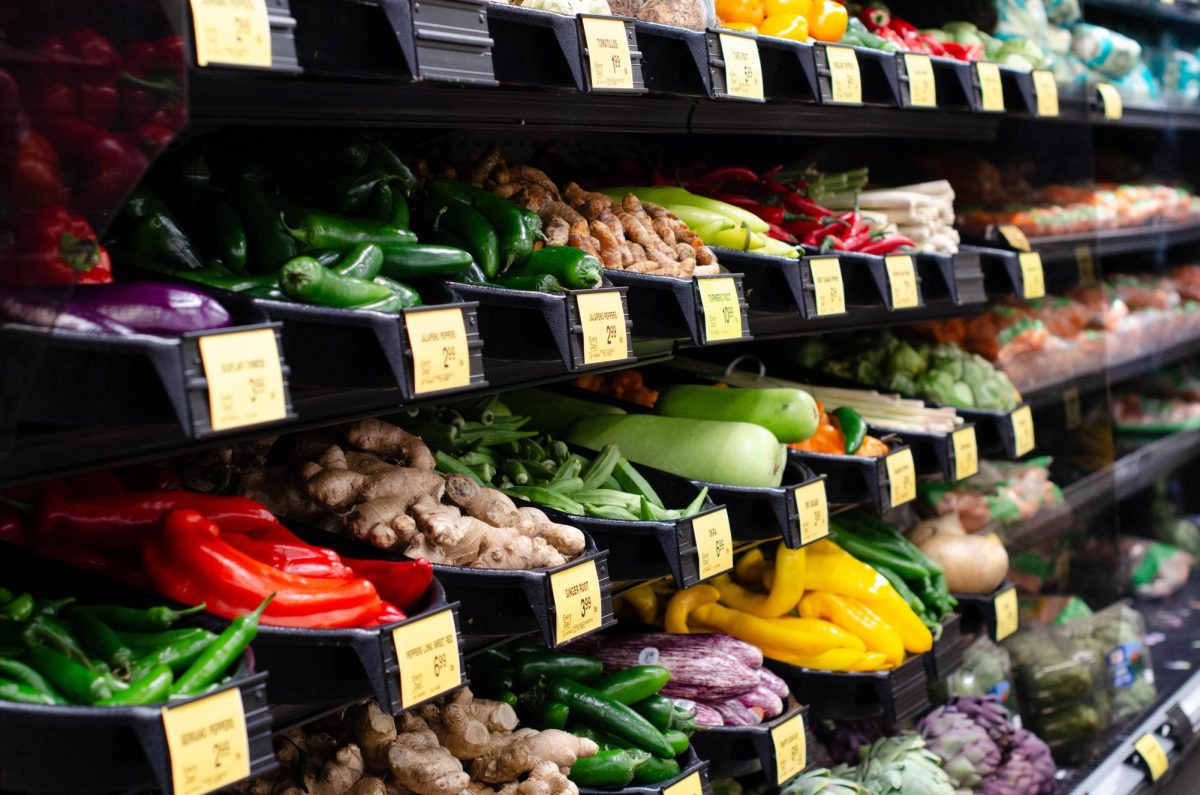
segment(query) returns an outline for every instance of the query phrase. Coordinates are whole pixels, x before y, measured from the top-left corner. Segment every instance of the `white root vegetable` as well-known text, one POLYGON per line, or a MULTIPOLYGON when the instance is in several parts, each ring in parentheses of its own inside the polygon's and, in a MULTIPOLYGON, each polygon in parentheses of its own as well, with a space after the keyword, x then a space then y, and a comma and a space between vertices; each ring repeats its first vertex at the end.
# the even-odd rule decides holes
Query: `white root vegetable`
POLYGON ((1008 555, 1002 543, 980 534, 971 535, 964 533, 956 514, 948 514, 954 521, 937 523, 926 522, 911 531, 910 538, 923 552, 942 567, 950 592, 974 594, 990 593, 1000 586, 1007 574, 1008 566, 1008 555))

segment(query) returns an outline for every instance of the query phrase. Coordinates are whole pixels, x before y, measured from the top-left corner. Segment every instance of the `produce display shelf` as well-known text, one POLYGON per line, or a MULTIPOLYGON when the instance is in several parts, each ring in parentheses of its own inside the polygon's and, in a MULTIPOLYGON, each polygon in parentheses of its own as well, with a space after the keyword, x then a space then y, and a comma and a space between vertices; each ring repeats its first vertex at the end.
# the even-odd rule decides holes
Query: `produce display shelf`
POLYGON ((807 709, 789 696, 781 714, 756 725, 711 727, 698 730, 692 737, 692 744, 709 764, 710 775, 718 778, 747 776, 761 773, 771 786, 783 785, 789 778, 780 782, 774 733, 782 726, 797 718, 803 723, 805 738, 803 748, 812 747, 811 728, 806 719, 807 709))
POLYGON ((1175 25, 1188 25, 1194 30, 1200 30, 1200 6, 1189 2, 1169 2, 1165 0, 1082 0, 1081 5, 1090 22, 1094 11, 1104 12, 1108 15, 1119 15, 1175 25))
MULTIPOLYGON (((1152 253, 1168 248, 1200 242, 1200 220, 1168 221, 1144 226, 1101 230, 1049 236, 1032 236, 1028 238, 1031 248, 1040 254, 1043 265, 1077 264, 1081 256, 1087 257, 1083 250, 1087 251, 1093 258, 1142 253, 1152 253)), ((987 235, 988 245, 1005 245, 998 231, 991 229, 987 235)))

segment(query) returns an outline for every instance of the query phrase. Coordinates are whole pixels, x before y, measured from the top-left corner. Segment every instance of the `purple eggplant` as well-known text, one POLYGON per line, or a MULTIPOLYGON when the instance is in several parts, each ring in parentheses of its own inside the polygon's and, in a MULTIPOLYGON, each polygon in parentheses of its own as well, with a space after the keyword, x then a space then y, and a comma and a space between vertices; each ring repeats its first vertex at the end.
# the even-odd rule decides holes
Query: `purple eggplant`
POLYGON ((756 669, 763 667, 763 653, 759 648, 751 644, 728 635, 719 634, 687 636, 699 639, 710 648, 724 652, 734 657, 748 667, 756 669))
POLYGON ((0 293, 0 312, 6 320, 47 327, 121 334, 137 333, 176 336, 185 332, 225 328, 232 324, 230 314, 220 303, 206 293, 187 287, 163 283, 144 282, 127 284, 81 285, 68 288, 35 287, 6 289, 0 293))
POLYGON ((82 307, 70 306, 65 296, 51 297, 38 294, 30 294, 29 289, 17 288, 0 291, 0 320, 31 326, 89 333, 132 334, 132 329, 104 318, 82 307))
POLYGON ((758 670, 761 685, 780 697, 781 700, 786 699, 790 694, 788 686, 785 681, 772 671, 766 668, 762 668, 758 670))
POLYGON ((748 707, 761 709, 763 718, 768 719, 783 713, 784 705, 782 699, 777 695, 765 687, 761 686, 736 698, 739 702, 748 707))
MULTIPOLYGON (((721 713, 712 707, 704 703, 687 701, 686 703, 690 704, 694 707, 697 726, 723 726, 725 723, 721 713)), ((676 699, 676 704, 685 700, 676 699)))
POLYGON ((762 720, 760 713, 736 699, 730 699, 716 702, 709 701, 704 703, 715 710, 721 715, 724 725, 731 726, 747 726, 760 724, 762 720))
POLYGON ((643 633, 617 637, 604 637, 603 642, 573 645, 572 649, 591 654, 602 661, 607 672, 648 664, 661 665, 671 671, 671 679, 661 692, 668 697, 720 699, 730 698, 758 687, 760 683, 757 671, 736 657, 720 649, 714 635, 680 635, 661 633, 643 633))

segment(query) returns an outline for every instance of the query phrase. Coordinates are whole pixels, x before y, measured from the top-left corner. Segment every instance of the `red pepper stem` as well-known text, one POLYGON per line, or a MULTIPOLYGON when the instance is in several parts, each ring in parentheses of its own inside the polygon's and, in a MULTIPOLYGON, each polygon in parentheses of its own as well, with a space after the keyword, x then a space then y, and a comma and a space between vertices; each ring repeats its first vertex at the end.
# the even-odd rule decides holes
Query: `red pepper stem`
POLYGON ((121 79, 139 87, 150 90, 168 92, 177 92, 180 87, 178 81, 170 79, 166 79, 154 81, 139 77, 129 72, 122 72, 121 79))
POLYGON ((85 272, 95 266, 99 259, 100 253, 100 247, 96 239, 81 239, 76 237, 68 232, 62 235, 59 247, 59 257, 76 271, 85 272))

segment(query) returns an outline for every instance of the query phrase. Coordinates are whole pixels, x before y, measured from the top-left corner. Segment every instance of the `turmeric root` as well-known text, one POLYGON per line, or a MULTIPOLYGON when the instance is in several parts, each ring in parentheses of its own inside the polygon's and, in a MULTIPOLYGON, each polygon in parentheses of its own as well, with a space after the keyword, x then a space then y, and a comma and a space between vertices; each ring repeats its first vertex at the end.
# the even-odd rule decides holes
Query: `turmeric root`
POLYGON ((388 422, 375 418, 369 418, 352 423, 344 429, 344 436, 348 444, 362 451, 398 460, 415 469, 431 471, 436 468, 436 459, 427 446, 417 437, 388 422))
POLYGON ((479 486, 473 479, 457 474, 452 474, 445 477, 445 495, 449 501, 460 508, 466 513, 495 527, 514 527, 520 522, 521 518, 514 503, 507 495, 498 490, 479 486))

